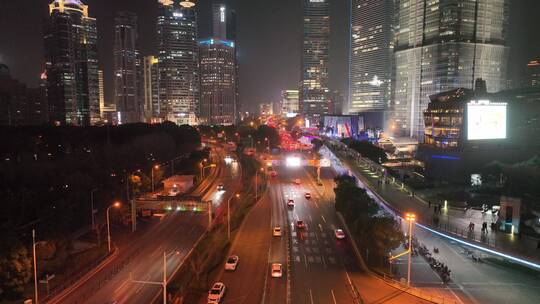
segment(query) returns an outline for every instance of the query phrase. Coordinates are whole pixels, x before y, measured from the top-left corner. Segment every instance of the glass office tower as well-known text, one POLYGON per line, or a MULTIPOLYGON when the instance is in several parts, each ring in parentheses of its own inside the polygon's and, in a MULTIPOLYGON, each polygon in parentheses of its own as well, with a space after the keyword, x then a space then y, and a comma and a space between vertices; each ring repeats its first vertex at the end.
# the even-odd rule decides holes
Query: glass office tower
POLYGON ((196 124, 196 115, 199 103, 199 63, 197 17, 195 2, 189 1, 181 1, 159 0, 159 13, 157 22, 159 85, 159 112, 161 120, 168 120, 180 124, 196 124))
POLYGON ((395 78, 391 113, 387 128, 393 135, 422 138, 424 125, 423 112, 427 107, 430 95, 456 88, 473 88, 475 79, 480 78, 486 80, 488 91, 495 92, 505 88, 509 49, 506 44, 509 10, 509 0, 445 0, 435 1, 413 0, 397 0, 395 10, 395 39, 394 68, 395 78))
POLYGON ((303 5, 303 29, 302 60, 301 64, 302 70, 302 76, 300 88, 300 112, 308 118, 316 120, 323 114, 329 113, 328 85, 329 36, 330 32, 329 0, 304 0, 303 5))
POLYGON ((78 0, 56 0, 49 4, 49 16, 45 23, 44 36, 47 82, 47 93, 49 120, 56 125, 73 125, 86 126, 100 122, 99 87, 97 45, 97 34, 96 19, 89 17, 88 6, 78 0))

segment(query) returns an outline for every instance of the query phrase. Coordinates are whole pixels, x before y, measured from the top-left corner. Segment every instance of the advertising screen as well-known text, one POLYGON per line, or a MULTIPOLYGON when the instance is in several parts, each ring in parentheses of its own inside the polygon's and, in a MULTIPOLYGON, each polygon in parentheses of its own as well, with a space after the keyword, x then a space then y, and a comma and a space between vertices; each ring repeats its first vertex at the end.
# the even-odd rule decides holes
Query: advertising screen
POLYGON ((479 100, 481 101, 473 101, 467 105, 468 116, 467 114, 468 123, 467 125, 468 131, 468 140, 506 139, 507 135, 507 103, 492 103, 489 101, 479 100))

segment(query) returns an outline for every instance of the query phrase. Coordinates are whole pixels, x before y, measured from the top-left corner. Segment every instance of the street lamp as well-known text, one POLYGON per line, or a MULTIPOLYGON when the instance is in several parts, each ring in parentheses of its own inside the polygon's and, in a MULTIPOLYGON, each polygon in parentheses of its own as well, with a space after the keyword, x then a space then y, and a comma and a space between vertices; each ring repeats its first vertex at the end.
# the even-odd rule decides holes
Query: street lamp
POLYGON ((249 134, 248 137, 250 140, 250 148, 253 148, 253 138, 251 134, 249 134))
POLYGON ((201 162, 200 166, 200 170, 201 182, 204 177, 204 170, 207 168, 213 167, 211 168, 213 168, 217 166, 216 164, 210 164, 206 166, 203 166, 202 162, 201 162))
POLYGON ((406 213, 405 217, 406 219, 409 223, 409 239, 408 258, 408 265, 407 282, 409 288, 410 286, 411 266, 412 243, 412 230, 413 222, 415 222, 416 217, 414 213, 406 213))
POLYGON ((151 178, 152 194, 155 190, 154 179, 154 170, 157 170, 161 167, 158 165, 154 165, 151 170, 151 178))
POLYGON ((240 196, 240 194, 238 192, 235 196, 231 196, 227 202, 227 230, 228 240, 230 240, 230 202, 234 197, 239 198, 240 196))
POLYGON ((35 239, 35 229, 33 229, 32 232, 32 244, 33 260, 34 280, 34 289, 35 303, 37 304, 39 303, 38 292, 37 268, 36 245, 45 244, 45 242, 44 241, 36 242, 35 239))
POLYGON ((266 143, 267 141, 267 147, 268 153, 270 153, 270 149, 269 140, 266 136, 265 139, 266 143))
POLYGON ((92 230, 95 230, 95 225, 94 208, 94 192, 95 192, 99 189, 95 188, 90 191, 91 205, 91 225, 92 230))
POLYGON ((108 240, 108 248, 109 254, 111 251, 111 243, 110 226, 110 222, 109 211, 111 207, 119 208, 121 205, 121 203, 119 202, 115 202, 106 209, 107 226, 108 240))
POLYGON ((258 177, 259 171, 261 172, 264 172, 264 168, 261 167, 260 170, 257 170, 256 172, 255 179, 255 188, 256 188, 255 190, 256 194, 255 199, 259 198, 258 197, 258 177))

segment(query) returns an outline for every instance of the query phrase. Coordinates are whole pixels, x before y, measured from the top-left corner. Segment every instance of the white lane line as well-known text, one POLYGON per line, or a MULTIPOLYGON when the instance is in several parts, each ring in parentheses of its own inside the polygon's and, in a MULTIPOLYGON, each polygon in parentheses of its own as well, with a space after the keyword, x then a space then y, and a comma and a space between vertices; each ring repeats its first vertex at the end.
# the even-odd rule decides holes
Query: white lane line
POLYGON ((323 228, 321 224, 318 224, 319 228, 320 228, 321 232, 323 232, 323 228))
POLYGON ((125 281, 116 289, 115 289, 114 293, 118 293, 125 285, 126 284, 129 282, 129 279, 125 281))
POLYGON ((311 304, 313 304, 314 303, 313 298, 312 291, 313 290, 309 289, 310 298, 311 304))
POLYGON ((324 215, 321 215, 322 220, 326 223, 327 223, 326 219, 325 219, 324 215))
POLYGON ((314 202, 317 208, 319 208, 319 206, 316 201, 314 202))
POLYGON ((312 216, 310 214, 309 216, 310 222, 313 222, 312 216))
POLYGON ((327 268, 327 266, 324 256, 321 256, 322 261, 324 268, 327 268))
POLYGON ((332 298, 334 303, 334 304, 338 304, 337 303, 333 289, 331 289, 332 298))

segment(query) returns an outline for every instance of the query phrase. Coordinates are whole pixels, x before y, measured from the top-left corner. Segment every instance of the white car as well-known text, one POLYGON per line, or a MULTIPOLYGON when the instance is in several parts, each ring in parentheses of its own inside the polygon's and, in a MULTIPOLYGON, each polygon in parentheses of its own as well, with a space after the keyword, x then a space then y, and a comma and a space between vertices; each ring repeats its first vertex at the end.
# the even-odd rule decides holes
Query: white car
POLYGON ((300 179, 295 179, 294 182, 296 185, 300 185, 301 183, 300 179))
POLYGON ((219 184, 217 187, 217 190, 220 191, 225 191, 225 188, 223 184, 219 184))
POLYGON ((275 278, 278 278, 282 277, 282 264, 278 263, 273 263, 271 266, 271 276, 275 278))
POLYGON ((239 258, 237 255, 232 255, 230 256, 229 256, 225 264, 225 270, 233 271, 236 270, 238 264, 239 258))
POLYGON ((280 226, 275 226, 273 229, 273 236, 278 237, 282 236, 282 231, 280 226))
POLYGON ((311 199, 311 194, 308 192, 305 193, 305 198, 307 199, 311 199))
POLYGON ((345 238, 345 234, 342 229, 337 229, 333 232, 335 232, 335 237, 339 240, 340 240, 345 238))
POLYGON ((223 299, 225 292, 226 288, 224 284, 221 282, 216 282, 209 291, 208 296, 208 304, 213 304, 220 303, 223 299))
POLYGON ((287 204, 287 206, 292 207, 294 207, 294 200, 292 199, 288 199, 287 204))

